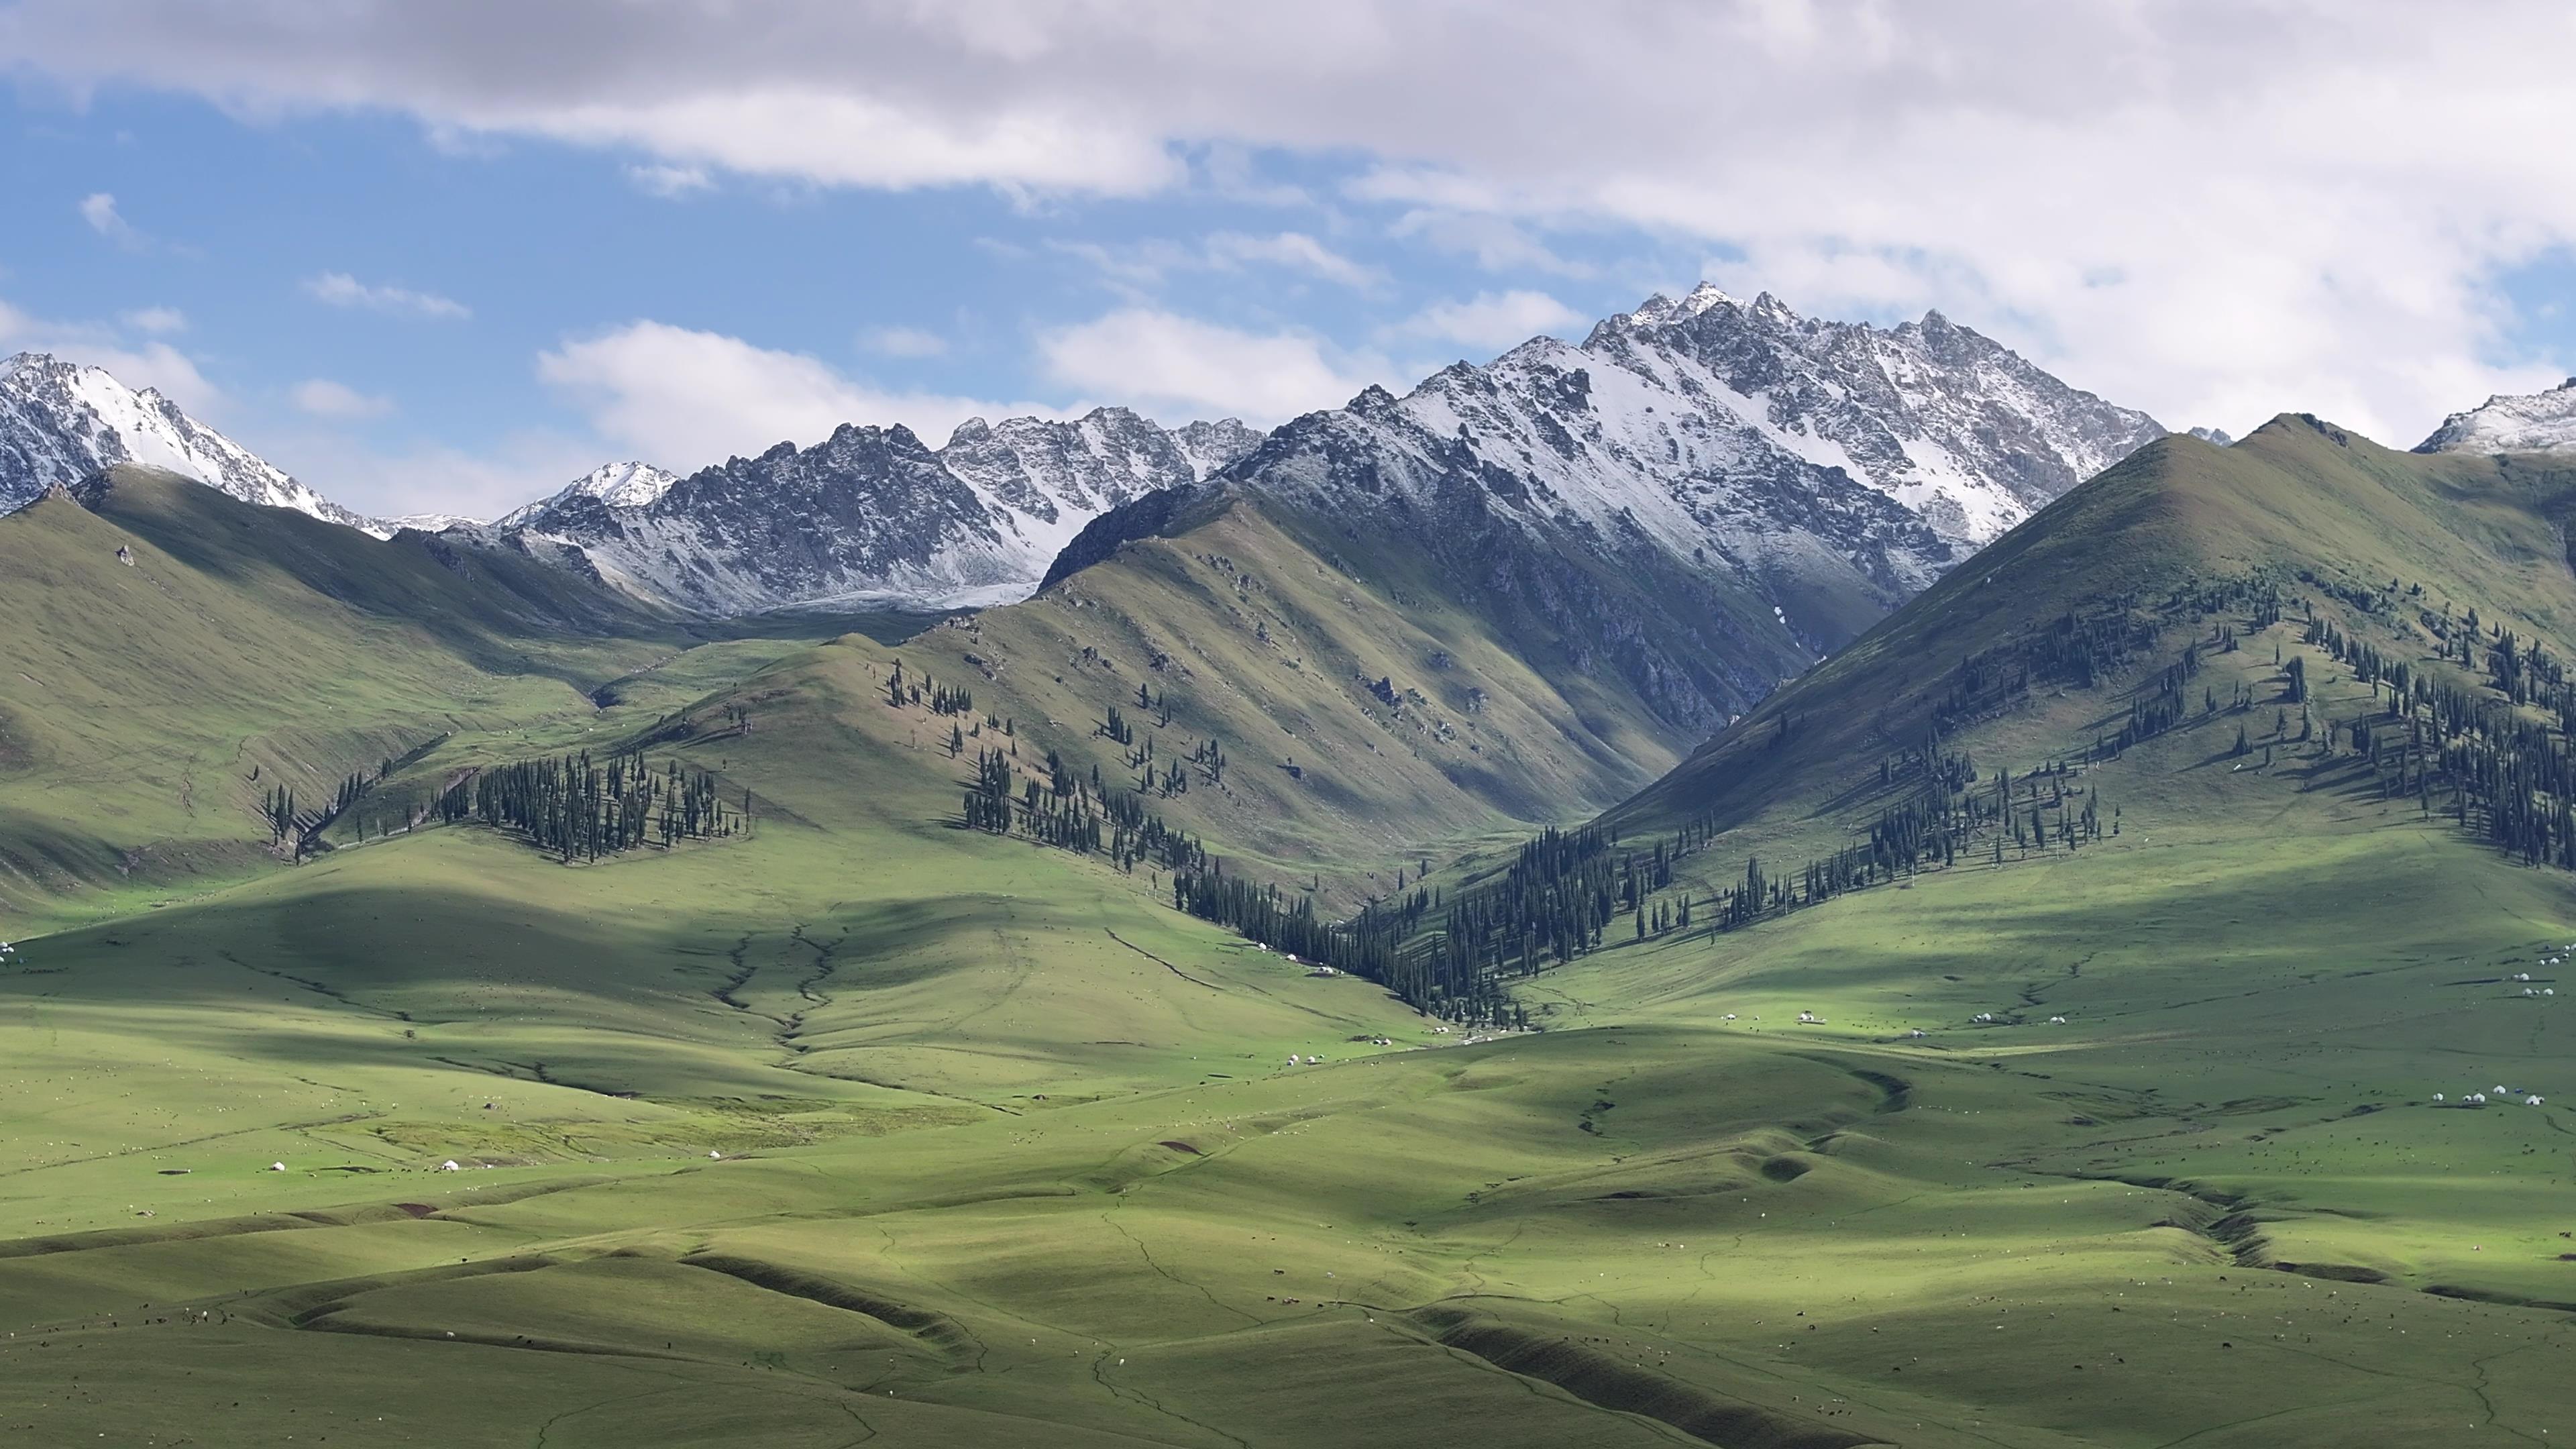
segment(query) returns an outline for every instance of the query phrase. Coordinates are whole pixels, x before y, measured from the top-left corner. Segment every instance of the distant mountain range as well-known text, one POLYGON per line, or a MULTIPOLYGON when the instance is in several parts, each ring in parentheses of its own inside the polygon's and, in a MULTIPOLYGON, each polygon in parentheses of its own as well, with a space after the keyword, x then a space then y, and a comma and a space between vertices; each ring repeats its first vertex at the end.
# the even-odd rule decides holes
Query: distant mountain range
MULTIPOLYGON (((13 506, 114 462, 144 462, 198 478, 246 501, 289 507, 384 536, 401 527, 460 530, 691 613, 719 616, 810 605, 983 606, 1026 597, 1086 524, 1159 491, 1222 477, 1314 509, 1458 526, 1462 508, 1543 554, 1570 548, 1750 583, 1810 652, 1829 648, 2067 489, 2167 430, 2150 417, 2077 390, 1938 312, 1892 328, 1804 319, 1769 294, 1746 302, 1705 284, 1680 299, 1659 296, 1597 325, 1580 346, 1540 336, 1488 364, 1446 367, 1400 398, 1373 386, 1342 408, 1306 415, 1269 436, 1232 419, 1167 429, 1120 407, 1071 420, 970 420, 936 449, 903 427, 848 424, 808 448, 785 444, 681 477, 642 461, 607 465, 487 525, 436 515, 377 521, 333 504, 150 392, 129 392, 100 370, 24 354, 0 373, 0 505, 13 506)), ((1504 536, 1453 526, 1426 546, 1504 536)))
POLYGON ((698 614, 727 615, 787 607, 863 604, 937 608, 1009 602, 1030 594, 1056 554, 1090 519, 1148 493, 1198 480, 1233 463, 1263 437, 1234 419, 1167 430, 1123 408, 1101 408, 1073 421, 971 419, 935 450, 906 428, 845 424, 820 443, 801 449, 787 443, 680 478, 638 462, 603 468, 483 530, 487 541, 523 548, 533 556, 578 563, 630 592, 698 614))

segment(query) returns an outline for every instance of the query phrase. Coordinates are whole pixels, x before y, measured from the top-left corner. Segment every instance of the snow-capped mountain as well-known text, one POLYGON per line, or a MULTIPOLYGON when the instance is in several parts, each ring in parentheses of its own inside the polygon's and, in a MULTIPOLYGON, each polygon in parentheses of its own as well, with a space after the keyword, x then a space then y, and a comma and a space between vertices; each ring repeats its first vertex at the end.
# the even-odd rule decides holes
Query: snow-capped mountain
MULTIPOLYGON (((1375 387, 1343 409, 1305 416, 1268 438, 1235 420, 1165 429, 1123 408, 1101 408, 1075 421, 970 419, 936 450, 903 428, 848 425, 810 449, 782 446, 674 481, 634 463, 605 469, 497 524, 547 558, 576 557, 632 591, 708 614, 865 600, 930 607, 1005 603, 1034 591, 1058 554, 1092 519, 1149 492, 1219 475, 1320 503, 1339 491, 1412 490, 1427 498, 1470 484, 1504 512, 1621 539, 1640 536, 1704 573, 1800 579, 1785 597, 1863 594, 1872 609, 1889 607, 2054 497, 2166 431, 2151 418, 2071 388, 1999 345, 1934 313, 1890 329, 1803 319, 1769 294, 1746 303, 1705 284, 1682 299, 1660 296, 1599 324, 1581 346, 1538 337, 1484 367, 1457 363, 1398 399, 1375 387)), ((1849 632, 1818 626, 1818 641, 1849 632)))
POLYGON ((156 390, 131 391, 102 369, 36 353, 20 353, 0 361, 0 512, 25 506, 56 484, 69 486, 114 463, 142 464, 186 475, 245 502, 290 509, 387 537, 392 529, 334 503, 187 414, 156 390))
POLYGON ((442 513, 419 513, 400 515, 375 521, 391 532, 409 530, 427 533, 436 533, 455 528, 480 526, 482 521, 465 515, 442 513))
MULTIPOLYGON (((1220 477, 1217 487, 1287 504, 1332 537, 1406 539, 1488 621, 1581 658, 1610 660, 1666 719, 1706 725, 1768 692, 1779 660, 1809 660, 1841 645, 1983 543, 2166 430, 2153 419, 2069 387, 1991 340, 1934 314, 1889 329, 1804 319, 1769 294, 1746 303, 1705 284, 1680 300, 1662 296, 1598 324, 1580 346, 1539 336, 1486 365, 1453 364, 1400 398, 1373 386, 1343 408, 1294 419, 1220 477)), ((1157 501, 1105 516, 1061 560, 1048 582, 1111 555, 1122 538, 1164 532, 1205 511, 1157 501)))
POLYGON ((520 507, 496 521, 498 526, 515 526, 526 522, 552 507, 576 498, 592 498, 613 507, 632 508, 652 504, 680 480, 677 475, 638 460, 603 465, 577 479, 556 494, 520 507))
POLYGON ((789 606, 857 602, 946 607, 1010 602, 1031 592, 1056 554, 1091 518, 1148 492, 1203 478, 1249 451, 1263 435, 1231 419, 1168 431, 1124 408, 1101 408, 1073 421, 969 419, 936 451, 905 428, 845 424, 813 447, 779 446, 677 479, 642 464, 612 465, 502 519, 493 529, 541 558, 575 558, 631 591, 699 613, 734 614, 789 606))
POLYGON ((2532 395, 2496 395, 2478 408, 2452 414, 2413 451, 2421 453, 2458 451, 2485 454, 2508 452, 2551 452, 2576 450, 2576 376, 2556 388, 2532 395))
POLYGON ((1704 565, 1756 578, 1789 561, 1808 571, 1826 557, 1870 580, 1891 601, 1921 588, 1956 559, 2166 430, 2151 418, 2070 388, 1999 345, 1934 313, 1890 329, 1803 319, 1768 293, 1748 304, 1705 284, 1680 301, 1662 296, 1598 324, 1580 347, 1539 336, 1483 367, 1455 363, 1399 399, 1374 387, 1341 410, 1310 415, 1285 426, 1233 473, 1261 490, 1344 507, 1393 491, 1427 500, 1471 486, 1504 515, 1583 526, 1608 539, 1633 535, 1704 565))

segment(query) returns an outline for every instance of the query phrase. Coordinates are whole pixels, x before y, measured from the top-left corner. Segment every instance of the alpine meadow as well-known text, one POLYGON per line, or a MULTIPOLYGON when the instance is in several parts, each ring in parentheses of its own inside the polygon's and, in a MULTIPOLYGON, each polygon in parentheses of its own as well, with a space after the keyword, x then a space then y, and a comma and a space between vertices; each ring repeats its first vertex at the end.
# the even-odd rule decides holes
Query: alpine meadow
MULTIPOLYGON (((813 81, 871 118, 846 135, 760 88, 637 99, 574 68, 532 92, 498 53, 410 95, 403 32, 328 87, 275 72, 352 18, 207 19, 205 80, 50 56, 86 23, 39 0, 0 0, 0 60, 71 85, 213 96, 197 125, 268 138, 279 175, 385 145, 363 113, 413 116, 442 207, 505 175, 529 209, 599 168, 653 224, 542 286, 671 290, 670 315, 829 308, 761 293, 767 229, 909 227, 940 328, 865 332, 896 387, 673 323, 540 339, 536 377, 593 431, 535 413, 493 422, 488 456, 543 460, 507 508, 428 413, 482 406, 468 342, 550 302, 454 282, 509 225, 453 222, 456 269, 290 277, 305 312, 418 340, 296 342, 318 360, 255 383, 267 319, 52 323, 1 305, 0 764, 0 1438, 19 1445, 1503 1449, 2302 1449, 2576 1439, 2576 939, 2576 387, 2498 392, 2413 445, 2303 410, 2231 436, 2084 391, 2172 364, 2147 321, 2106 351, 1966 242, 1872 243, 1871 266, 1986 269, 1927 301, 1712 223, 1606 162, 1599 192, 1498 189, 1313 129, 1265 139, 1261 106, 1156 143, 1182 181, 947 175, 998 148, 1109 147, 1069 117, 1004 107, 955 135, 902 108, 919 88, 1041 85, 1001 18, 959 75, 813 81), (1716 278, 1577 313, 1533 290, 1477 292, 1492 335, 1407 319, 1419 267, 1648 292, 1611 246, 1632 232, 1716 278), (1077 269, 1116 301, 1098 328, 962 304, 972 267, 1077 269), (1275 328, 1219 366, 1164 300, 1202 282, 1256 291, 1275 328), (1295 242, 1211 226, 1202 244, 1094 237, 1183 196, 1208 214, 1317 213, 1295 242), (335 386, 371 348, 425 369, 401 398, 335 386), (601 361, 614 344, 665 349, 691 403, 601 361), (1028 377, 968 373, 1011 326, 1034 340, 1028 377), (1302 347, 1293 402, 1228 372, 1302 347), (1769 263, 1833 313, 1725 286, 1769 263), (357 462, 364 428, 405 429, 401 467, 357 462)), ((79 203, 86 238, 127 266, 253 274, 144 210, 131 180, 79 203)), ((786 6, 696 29, 709 78, 789 34, 786 6)), ((650 7, 596 25, 604 46, 660 45, 650 7)), ((1146 126, 1162 76, 1092 104, 1146 126)), ((1323 113, 1370 95, 1315 72, 1298 93, 1323 113)), ((2428 354, 2409 387, 2483 376, 2428 354)), ((2147 285, 2103 260, 2084 289, 2147 285)))

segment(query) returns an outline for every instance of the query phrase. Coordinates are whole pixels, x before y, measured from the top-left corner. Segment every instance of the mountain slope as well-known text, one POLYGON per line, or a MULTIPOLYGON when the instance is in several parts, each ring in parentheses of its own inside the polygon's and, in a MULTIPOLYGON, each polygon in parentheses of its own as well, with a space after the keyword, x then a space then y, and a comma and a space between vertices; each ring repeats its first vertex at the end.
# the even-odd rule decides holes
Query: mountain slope
MULTIPOLYGON (((1882 782, 1881 762, 1920 757, 1937 729, 1940 749, 1972 755, 1983 773, 2077 759, 2140 798, 2174 795, 2173 810, 2194 818, 2229 798, 2196 763, 2231 745, 2237 728, 2328 775, 2353 762, 2325 750, 2328 724, 2343 724, 2314 700, 2309 736, 2285 742, 2274 732, 2280 711, 2299 714, 2272 647, 2320 679, 2354 669, 2299 639, 2311 616, 2411 667, 2410 678, 2475 686, 2491 667, 2498 628, 2560 652, 2576 641, 2576 579, 2563 538, 2576 509, 2576 465, 2548 457, 2400 454, 2307 415, 2282 416, 2224 450, 2184 436, 2161 440, 2044 510, 1827 663, 1799 678, 1608 819, 1638 829, 1695 820, 1820 849, 1844 842, 1917 784, 1904 766, 1882 782), (2120 731, 2190 648, 2195 678, 2173 736, 2131 754, 2117 746, 2120 731), (2255 709, 2205 711, 2205 692, 2227 701, 2240 687, 2255 709), (2289 622, 2271 623, 2250 600, 2276 596, 2289 622)), ((2233 782, 2239 796, 2278 784, 2269 771, 2233 782)))
POLYGON ((196 480, 244 502, 288 509, 386 537, 392 529, 337 505, 188 415, 156 390, 130 391, 101 369, 34 353, 21 353, 0 361, 0 513, 26 505, 51 487, 72 485, 107 467, 127 463, 162 469, 196 480))
POLYGON ((496 535, 541 557, 569 558, 640 597, 700 614, 727 615, 820 604, 876 604, 936 608, 1003 603, 1030 593, 1057 550, 1094 516, 1154 490, 1195 481, 1238 457, 1261 435, 1230 420, 1167 431, 1125 409, 1102 408, 1072 422, 970 419, 936 451, 905 428, 845 425, 809 449, 783 443, 754 458, 736 458, 679 480, 640 464, 612 465, 502 519, 496 535))
POLYGON ((684 636, 665 619, 566 571, 414 531, 384 542, 292 511, 253 507, 172 473, 122 466, 0 519, 0 611, 15 622, 0 643, 0 904, 19 906, 101 885, 154 885, 241 873, 259 859, 256 802, 281 783, 310 803, 327 800, 341 777, 460 729, 589 714, 595 685, 667 653, 684 636))

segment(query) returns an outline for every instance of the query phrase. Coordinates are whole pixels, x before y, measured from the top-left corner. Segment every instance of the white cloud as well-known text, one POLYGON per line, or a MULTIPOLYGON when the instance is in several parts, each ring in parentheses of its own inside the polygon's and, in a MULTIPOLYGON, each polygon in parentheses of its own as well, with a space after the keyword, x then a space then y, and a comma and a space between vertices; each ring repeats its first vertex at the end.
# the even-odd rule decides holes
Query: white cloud
POLYGON ((691 193, 711 189, 713 181, 703 167, 655 163, 628 165, 626 175, 635 186, 649 194, 666 199, 674 199, 691 193))
POLYGON ((302 286, 307 294, 332 306, 435 319, 464 319, 471 315, 467 306, 444 296, 393 286, 367 285, 344 272, 326 272, 306 279, 302 286))
POLYGON ((42 352, 106 370, 128 388, 158 390, 193 415, 213 422, 224 410, 228 400, 223 391, 205 377, 191 358, 166 342, 152 339, 135 346, 114 328, 100 323, 39 319, 0 300, 0 355, 22 351, 42 352))
POLYGON ((514 433, 485 449, 471 452, 433 444, 383 449, 350 431, 332 425, 303 429, 288 426, 236 439, 341 504, 379 518, 439 512, 488 520, 557 490, 603 461, 599 442, 552 432, 514 433))
POLYGON ((1227 268, 1245 264, 1264 264, 1302 272, 1354 289, 1371 290, 1383 285, 1386 279, 1379 269, 1361 264, 1328 248, 1314 238, 1300 232, 1281 232, 1267 237, 1225 231, 1209 237, 1205 251, 1212 264, 1227 268))
POLYGON ((128 328, 141 333, 156 335, 177 333, 186 330, 187 320, 179 309, 163 306, 153 306, 128 311, 120 315, 120 319, 128 328))
POLYGON ((739 338, 640 320, 597 336, 572 340, 539 356, 538 376, 572 400, 619 455, 648 458, 667 468, 686 471, 734 456, 755 454, 781 441, 810 446, 844 423, 907 426, 933 446, 941 445, 957 424, 972 416, 1061 415, 1061 410, 1026 403, 1006 404, 917 392, 887 392, 849 378, 813 356, 759 347, 739 338))
POLYGON ((2035 5, 2026 0, 1745 0, 1581 7, 1539 0, 1307 0, 1297 5, 1174 6, 1167 0, 773 0, 750 25, 729 5, 576 0, 206 6, 196 0, 15 0, 0 23, 0 64, 73 88, 118 81, 206 95, 249 115, 329 109, 405 112, 441 134, 536 136, 642 153, 656 163, 832 186, 990 185, 1018 195, 1133 195, 1192 183, 1257 188, 1242 158, 1276 153, 1366 172, 1345 198, 1426 213, 1415 233, 1490 267, 1546 266, 1549 241, 1588 231, 1742 258, 1730 287, 1779 290, 1806 310, 1942 305, 2089 387, 2178 421, 2310 407, 2402 443, 2463 402, 2548 374, 2497 363, 2510 317, 2494 286, 2499 272, 2576 241, 2576 147, 2558 145, 2576 20, 2561 0, 2491 0, 2461 24, 2430 24, 2409 0, 2163 0, 2155 4, 2035 5))
POLYGON ((394 404, 389 397, 361 393, 337 381, 315 378, 295 384, 289 391, 290 399, 299 410, 313 416, 341 420, 354 420, 381 417, 394 412, 394 404))
POLYGON ((1262 235, 1220 230, 1192 244, 1157 237, 1122 243, 1052 239, 1045 244, 1050 251, 1077 259, 1094 269, 1113 291, 1142 306, 1150 301, 1152 292, 1174 273, 1240 272, 1257 265, 1299 272, 1364 292, 1380 291, 1389 282, 1385 272, 1336 252, 1308 234, 1293 231, 1262 235))
MULTIPOLYGON (((1591 265, 1566 259, 1530 234, 1523 225, 1501 215, 1418 207, 1402 214, 1390 229, 1392 236, 1419 240, 1442 254, 1468 256, 1486 271, 1539 271, 1567 277, 1589 277, 1596 272, 1591 265)), ((1367 195, 1372 189, 1370 182, 1386 180, 1382 173, 1353 186, 1354 194, 1367 195)))
POLYGON ((949 351, 949 342, 938 334, 922 329, 899 326, 887 326, 869 330, 860 337, 860 345, 867 350, 891 357, 916 359, 942 356, 949 351))
POLYGON ((1309 410, 1339 405, 1370 383, 1390 380, 1394 369, 1375 354, 1347 354, 1304 332, 1254 333, 1147 308, 1131 308, 1042 335, 1039 346, 1041 367, 1057 383, 1091 394, 1117 397, 1174 423, 1193 416, 1233 415, 1268 426, 1309 410))
POLYGON ((1554 298, 1536 291, 1516 290, 1500 293, 1481 293, 1469 301, 1438 303, 1391 329, 1397 335, 1461 343, 1472 347, 1499 350, 1514 346, 1538 334, 1585 328, 1586 319, 1554 298))
POLYGON ((85 196, 78 204, 78 212, 93 231, 128 250, 141 250, 146 243, 144 237, 122 217, 113 194, 101 192, 85 196))

